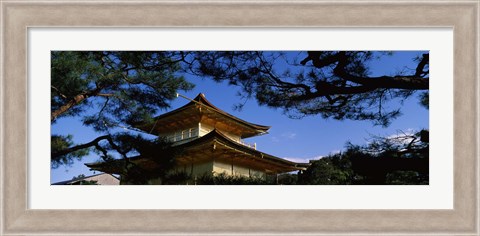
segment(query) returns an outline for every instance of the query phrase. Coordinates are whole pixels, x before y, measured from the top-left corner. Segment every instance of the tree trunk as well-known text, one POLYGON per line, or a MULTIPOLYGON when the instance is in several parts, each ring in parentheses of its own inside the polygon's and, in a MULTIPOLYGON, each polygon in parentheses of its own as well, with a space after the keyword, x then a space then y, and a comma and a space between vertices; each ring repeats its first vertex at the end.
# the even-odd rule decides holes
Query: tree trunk
POLYGON ((102 140, 109 139, 111 138, 110 135, 106 135, 95 138, 94 140, 93 140, 87 143, 71 147, 61 150, 51 154, 51 158, 54 159, 59 157, 60 156, 68 154, 72 152, 80 150, 86 148, 94 146, 99 142, 102 140))
POLYGON ((65 104, 60 107, 60 108, 56 110, 51 113, 51 121, 53 121, 60 115, 66 112, 72 107, 86 99, 88 97, 84 94, 81 94, 74 97, 74 98, 65 104))
POLYGON ((51 113, 51 122, 52 122, 59 116, 66 112, 74 106, 82 102, 89 97, 98 95, 100 92, 102 88, 96 88, 96 89, 79 94, 56 110, 51 113))

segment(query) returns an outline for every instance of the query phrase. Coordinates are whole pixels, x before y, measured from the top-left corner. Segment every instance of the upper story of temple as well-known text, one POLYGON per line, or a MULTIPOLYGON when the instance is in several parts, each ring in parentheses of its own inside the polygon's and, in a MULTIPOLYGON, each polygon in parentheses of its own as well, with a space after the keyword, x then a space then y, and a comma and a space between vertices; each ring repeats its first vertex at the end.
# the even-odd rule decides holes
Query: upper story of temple
POLYGON ((192 140, 203 136, 214 130, 217 130, 235 142, 245 145, 256 150, 256 144, 247 144, 242 139, 267 133, 271 126, 260 125, 248 122, 230 114, 218 108, 212 104, 206 99, 204 94, 201 93, 187 104, 179 108, 156 117, 152 122, 136 125, 136 127, 144 131, 158 136, 163 137, 172 142, 176 145, 188 142, 192 140))

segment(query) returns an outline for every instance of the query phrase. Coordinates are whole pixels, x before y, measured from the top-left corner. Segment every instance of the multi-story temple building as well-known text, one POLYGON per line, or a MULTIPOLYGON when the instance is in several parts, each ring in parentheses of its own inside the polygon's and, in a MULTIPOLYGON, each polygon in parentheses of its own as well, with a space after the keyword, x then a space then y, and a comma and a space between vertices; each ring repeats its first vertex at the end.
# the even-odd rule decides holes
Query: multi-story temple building
MULTIPOLYGON (((281 173, 304 170, 308 167, 310 163, 295 163, 257 150, 256 144, 247 144, 243 139, 259 135, 266 134, 270 127, 251 123, 234 116, 212 105, 202 93, 185 105, 177 109, 156 117, 153 122, 136 125, 140 130, 168 139, 174 147, 182 150, 181 154, 176 157, 176 167, 174 171, 182 171, 194 177, 207 174, 221 174, 247 176, 265 179, 269 176, 276 176, 281 173)), ((119 174, 115 168, 109 168, 104 162, 85 164, 92 169, 113 174, 119 174)), ((153 163, 139 157, 131 160, 131 161, 145 169, 156 168, 153 163)), ((121 184, 128 184, 128 181, 121 180, 121 184)), ((159 182, 149 181, 154 184, 159 182)))

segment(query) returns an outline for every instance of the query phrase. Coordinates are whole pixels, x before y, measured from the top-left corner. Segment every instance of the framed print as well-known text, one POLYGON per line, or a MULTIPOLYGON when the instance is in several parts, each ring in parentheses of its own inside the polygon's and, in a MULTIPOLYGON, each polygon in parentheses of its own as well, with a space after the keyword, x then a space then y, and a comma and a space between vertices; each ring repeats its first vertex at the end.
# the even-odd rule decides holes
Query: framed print
MULTIPOLYGON (((478 217, 478 72, 479 56, 478 1, 461 1, 374 2, 364 1, 334 3, 326 1, 291 2, 281 1, 184 1, 180 2, 162 1, 108 1, 102 2, 78 1, 57 2, 43 1, 2 1, 2 15, 2 76, 1 209, 1 233, 5 235, 54 234, 263 234, 453 234, 474 235, 479 234, 478 217), (112 52, 151 50, 169 51, 210 50, 361 50, 429 50, 434 80, 430 81, 432 107, 430 111, 431 139, 442 141, 431 146, 430 179, 424 186, 393 187, 362 186, 322 188, 263 186, 259 188, 234 186, 230 188, 157 186, 50 186, 50 145, 46 145, 50 131, 49 115, 39 102, 47 100, 46 107, 50 105, 51 51, 91 51, 106 50, 112 52), (325 42, 329 47, 317 46, 316 42, 325 42), (402 191, 401 201, 395 198, 402 191)), ((234 147, 243 155, 262 155, 254 164, 269 158, 277 162, 279 170, 296 170, 306 167, 255 151, 248 154, 248 149, 233 142, 221 133, 215 133, 214 142, 199 146, 227 151, 234 147), (222 140, 229 145, 222 150, 219 146, 222 140)), ((181 141, 203 131, 199 126, 168 136, 181 141)), ((246 132, 253 129, 266 130, 267 126, 261 126, 230 117, 246 132)), ((200 102, 217 109, 201 94, 190 102, 200 102)), ((97 163, 88 166, 103 170, 110 168, 97 163)), ((152 130, 155 125, 142 128, 152 130)))

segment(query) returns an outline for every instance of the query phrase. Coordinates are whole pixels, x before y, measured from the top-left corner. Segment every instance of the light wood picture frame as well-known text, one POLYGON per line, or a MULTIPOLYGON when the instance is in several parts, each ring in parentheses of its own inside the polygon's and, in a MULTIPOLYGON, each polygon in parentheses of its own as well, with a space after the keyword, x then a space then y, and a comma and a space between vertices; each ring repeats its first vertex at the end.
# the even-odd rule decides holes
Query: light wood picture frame
POLYGON ((367 1, 343 2, 310 1, 303 2, 267 1, 258 2, 248 1, 185 1, 177 2, 165 1, 121 2, 105 1, 101 2, 81 1, 1 1, 2 64, 1 117, 1 230, 1 235, 54 234, 230 234, 402 234, 449 234, 476 235, 480 233, 478 223, 478 86, 479 1, 419 1, 371 2, 367 1), (27 31, 29 27, 80 27, 86 27, 453 27, 454 34, 454 210, 448 210, 33 210, 27 208, 27 164, 28 148, 27 31))

